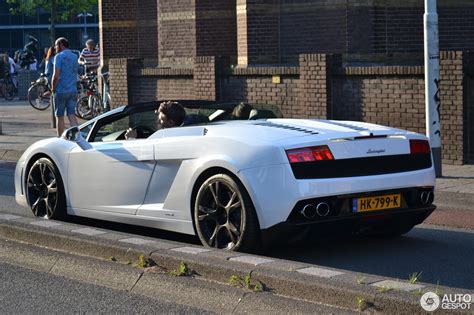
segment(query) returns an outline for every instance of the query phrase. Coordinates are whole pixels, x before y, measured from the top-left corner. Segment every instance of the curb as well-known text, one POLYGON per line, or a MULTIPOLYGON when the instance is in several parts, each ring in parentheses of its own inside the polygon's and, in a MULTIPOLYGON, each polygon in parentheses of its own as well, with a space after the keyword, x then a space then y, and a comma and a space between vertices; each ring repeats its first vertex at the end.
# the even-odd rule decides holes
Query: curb
POLYGON ((94 228, 66 222, 23 217, 15 215, 0 213, 0 237, 51 249, 102 259, 113 257, 120 261, 136 261, 141 254, 154 260, 159 266, 169 270, 175 270, 180 263, 184 261, 197 277, 229 284, 230 277, 236 275, 242 278, 249 274, 256 281, 262 283, 265 290, 275 294, 352 309, 358 309, 357 301, 363 301, 369 311, 396 313, 425 314, 419 303, 420 292, 441 290, 445 292, 453 292, 457 289, 446 287, 435 288, 429 284, 418 283, 413 285, 390 278, 365 274, 254 255, 205 248, 198 246, 94 228), (393 290, 386 291, 387 287, 393 290))

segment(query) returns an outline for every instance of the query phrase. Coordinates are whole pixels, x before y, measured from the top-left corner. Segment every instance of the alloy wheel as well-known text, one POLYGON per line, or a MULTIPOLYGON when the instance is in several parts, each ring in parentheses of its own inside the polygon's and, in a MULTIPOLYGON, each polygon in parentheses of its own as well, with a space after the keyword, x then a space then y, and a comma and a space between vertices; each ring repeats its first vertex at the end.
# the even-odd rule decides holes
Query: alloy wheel
POLYGON ((197 196, 196 205, 196 212, 195 216, 199 231, 200 238, 210 247, 225 249, 230 250, 239 247, 246 227, 246 211, 241 192, 239 190, 236 185, 233 185, 227 181, 219 178, 215 178, 205 182, 202 186, 197 196))
POLYGON ((39 160, 31 167, 27 180, 27 195, 30 206, 35 216, 50 218, 54 217, 57 209, 59 196, 58 185, 58 179, 52 166, 44 161, 39 160))

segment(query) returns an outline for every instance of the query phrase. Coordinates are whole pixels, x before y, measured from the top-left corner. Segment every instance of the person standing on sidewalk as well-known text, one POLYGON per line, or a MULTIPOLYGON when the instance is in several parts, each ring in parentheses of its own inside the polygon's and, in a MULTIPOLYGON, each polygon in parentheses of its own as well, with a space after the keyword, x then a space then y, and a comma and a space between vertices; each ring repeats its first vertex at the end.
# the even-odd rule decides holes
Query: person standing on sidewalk
POLYGON ((51 89, 53 93, 53 102, 57 125, 57 132, 58 136, 61 136, 65 128, 64 115, 66 111, 71 126, 77 126, 78 124, 75 115, 75 108, 77 97, 77 75, 78 69, 77 56, 69 50, 69 44, 67 38, 61 37, 56 40, 55 45, 56 55, 53 62, 54 68, 51 85, 51 89))
POLYGON ((86 67, 85 68, 85 73, 87 73, 91 72, 97 75, 97 71, 100 65, 100 52, 99 48, 95 46, 95 41, 91 39, 87 39, 86 46, 82 51, 79 58, 78 62, 86 67))

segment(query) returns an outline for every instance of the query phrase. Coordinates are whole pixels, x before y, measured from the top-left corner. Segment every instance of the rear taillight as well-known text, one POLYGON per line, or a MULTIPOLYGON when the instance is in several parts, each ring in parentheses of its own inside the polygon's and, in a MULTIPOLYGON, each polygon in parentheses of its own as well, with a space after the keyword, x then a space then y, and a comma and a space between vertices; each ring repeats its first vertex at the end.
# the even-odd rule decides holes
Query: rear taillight
POLYGON ((311 162, 311 161, 334 160, 334 158, 328 146, 324 145, 323 146, 319 146, 304 148, 295 149, 287 150, 286 153, 290 163, 311 162))
POLYGON ((427 140, 410 140, 410 153, 413 154, 429 154, 431 151, 429 143, 427 140))

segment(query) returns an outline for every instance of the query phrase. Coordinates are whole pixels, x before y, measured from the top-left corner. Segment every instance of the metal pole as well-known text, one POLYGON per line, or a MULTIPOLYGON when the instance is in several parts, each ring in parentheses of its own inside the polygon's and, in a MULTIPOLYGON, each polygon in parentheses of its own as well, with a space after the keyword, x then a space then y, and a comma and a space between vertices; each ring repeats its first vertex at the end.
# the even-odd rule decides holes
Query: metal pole
POLYGON ((426 134, 429 138, 435 166, 436 177, 442 177, 441 154, 441 137, 440 114, 440 90, 439 67, 439 46, 438 25, 437 0, 425 0, 424 29, 424 49, 425 71, 425 94, 426 116, 426 134))
POLYGON ((87 16, 87 12, 82 13, 84 14, 84 36, 83 34, 84 40, 84 45, 87 40, 88 35, 87 34, 87 21, 86 23, 87 16))

